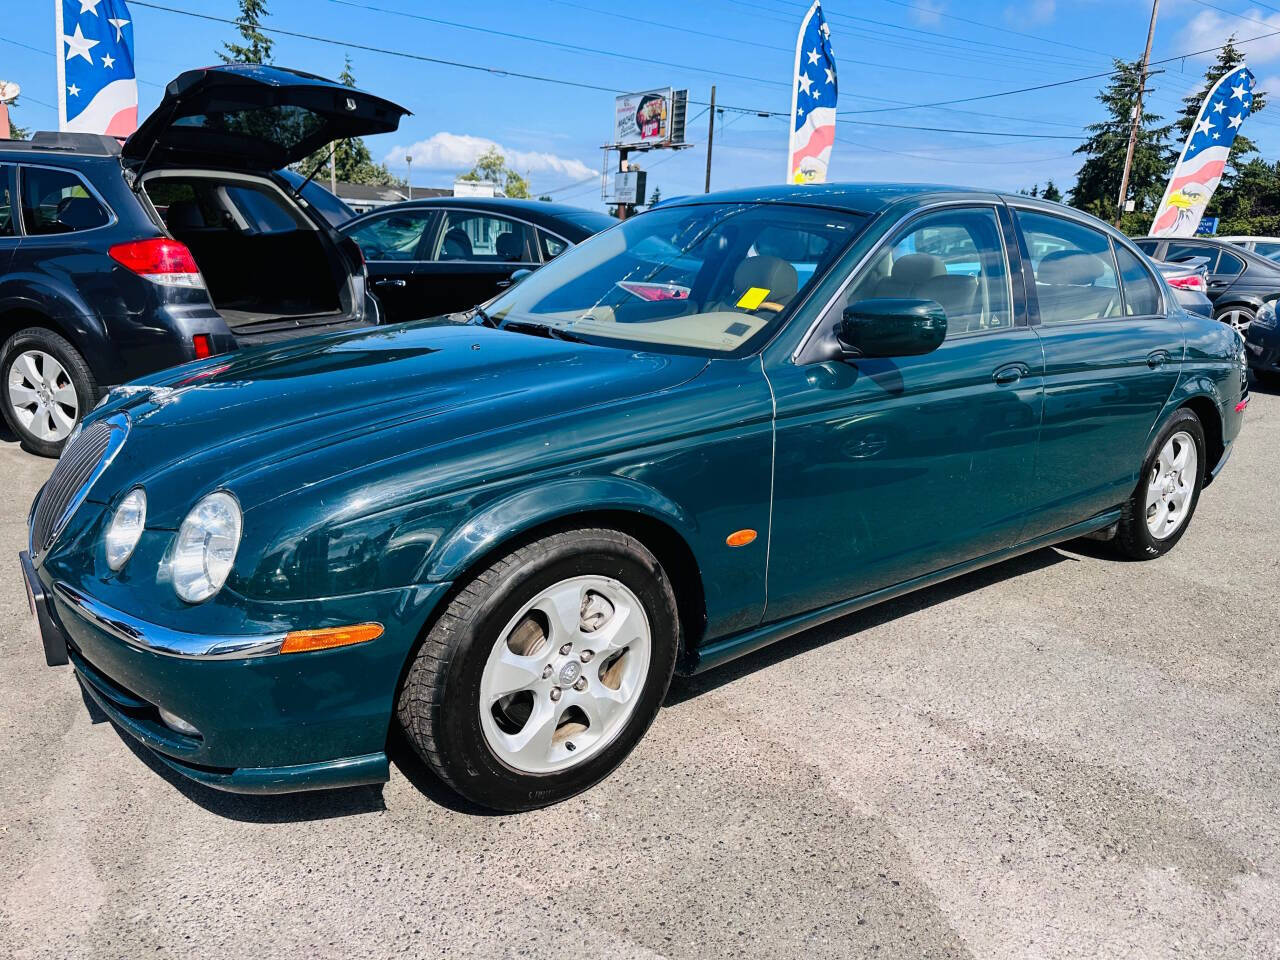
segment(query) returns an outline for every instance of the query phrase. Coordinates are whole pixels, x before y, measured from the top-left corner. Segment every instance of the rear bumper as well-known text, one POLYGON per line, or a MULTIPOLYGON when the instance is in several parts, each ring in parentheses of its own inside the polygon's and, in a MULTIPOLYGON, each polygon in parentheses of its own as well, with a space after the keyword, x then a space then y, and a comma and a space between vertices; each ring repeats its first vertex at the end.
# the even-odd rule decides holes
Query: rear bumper
POLYGON ((103 606, 85 607, 86 598, 46 582, 48 573, 35 568, 24 553, 22 565, 45 646, 46 660, 52 665, 70 662, 82 687, 114 723, 177 773, 216 789, 249 793, 278 793, 385 782, 389 773, 385 750, 400 674, 426 616, 447 588, 446 584, 325 600, 325 615, 351 618, 347 622, 380 621, 387 629, 379 639, 355 646, 297 654, 273 654, 263 646, 228 651, 225 637, 185 638, 197 647, 173 648, 173 634, 122 614, 113 618, 103 606))

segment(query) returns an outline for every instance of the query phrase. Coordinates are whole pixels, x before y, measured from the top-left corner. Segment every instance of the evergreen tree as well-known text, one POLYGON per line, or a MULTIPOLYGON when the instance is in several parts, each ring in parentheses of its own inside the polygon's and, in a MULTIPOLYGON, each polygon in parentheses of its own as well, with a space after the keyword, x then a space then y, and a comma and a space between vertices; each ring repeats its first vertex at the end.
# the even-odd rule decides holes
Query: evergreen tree
MULTIPOLYGON (((1140 63, 1116 60, 1115 69, 1106 87, 1096 97, 1106 107, 1107 119, 1087 127, 1088 139, 1074 152, 1086 158, 1077 175, 1077 181, 1068 198, 1071 205, 1108 220, 1114 217, 1132 123, 1132 117, 1141 76, 1140 63)), ((1171 124, 1156 126, 1161 117, 1144 109, 1138 128, 1129 179, 1129 198, 1135 201, 1135 212, 1150 214, 1162 196, 1169 167, 1171 124)))
POLYGON ((239 0, 240 14, 236 21, 243 43, 224 43, 224 50, 217 55, 226 63, 270 64, 273 42, 270 37, 261 30, 261 21, 267 14, 266 0, 239 0))
POLYGON ((1041 194, 1042 198, 1048 201, 1062 203, 1062 192, 1057 188, 1052 179, 1049 179, 1046 184, 1041 194))
MULTIPOLYGON (((1195 93, 1183 98, 1183 109, 1176 123, 1180 139, 1178 145, 1179 152, 1194 125, 1205 97, 1224 75, 1240 67, 1246 60, 1234 44, 1235 38, 1233 34, 1219 51, 1217 60, 1206 70, 1202 87, 1195 93)), ((1227 176, 1231 175, 1239 159, 1245 155, 1257 152, 1257 146, 1239 131, 1232 144, 1227 166, 1227 176)), ((1265 95, 1260 89, 1252 94, 1250 108, 1251 116, 1266 107, 1265 95)))
POLYGON ((661 199, 661 192, 659 187, 655 186, 648 201, 648 206, 652 207, 658 204, 661 199))

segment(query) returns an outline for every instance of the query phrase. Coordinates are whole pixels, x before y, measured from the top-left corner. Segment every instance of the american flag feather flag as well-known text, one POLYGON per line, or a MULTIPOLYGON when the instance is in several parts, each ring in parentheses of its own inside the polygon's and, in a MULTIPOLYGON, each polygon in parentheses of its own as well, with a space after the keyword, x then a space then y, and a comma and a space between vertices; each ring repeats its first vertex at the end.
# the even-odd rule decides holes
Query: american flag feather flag
POLYGON ((815 0, 801 24, 796 49, 787 175, 787 183, 825 183, 835 130, 838 86, 835 61, 830 40, 830 31, 819 2, 815 0))
POLYGON ((1150 232, 1153 236, 1188 237, 1194 234, 1212 196, 1222 177, 1232 144, 1244 120, 1251 111, 1254 75, 1242 65, 1221 78, 1205 99, 1159 206, 1150 232))
POLYGON ((56 10, 59 129, 65 131, 104 134, 124 138, 133 133, 137 126, 138 98, 135 68, 132 19, 125 0, 55 0, 56 10))

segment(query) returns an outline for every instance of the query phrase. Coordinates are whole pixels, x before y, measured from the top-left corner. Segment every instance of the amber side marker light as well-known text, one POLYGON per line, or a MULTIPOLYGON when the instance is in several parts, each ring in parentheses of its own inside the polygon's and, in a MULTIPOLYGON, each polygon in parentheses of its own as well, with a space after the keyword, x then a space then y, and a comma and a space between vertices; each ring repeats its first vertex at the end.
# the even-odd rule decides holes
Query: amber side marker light
POLYGON ((383 625, 376 623, 367 623, 347 626, 293 631, 287 633, 280 649, 280 653, 306 652, 362 643, 373 640, 382 635, 384 631, 383 625))
POLYGON ((726 539, 726 544, 731 547, 738 547, 745 546, 753 542, 757 537, 757 532, 752 529, 743 529, 731 533, 726 539))

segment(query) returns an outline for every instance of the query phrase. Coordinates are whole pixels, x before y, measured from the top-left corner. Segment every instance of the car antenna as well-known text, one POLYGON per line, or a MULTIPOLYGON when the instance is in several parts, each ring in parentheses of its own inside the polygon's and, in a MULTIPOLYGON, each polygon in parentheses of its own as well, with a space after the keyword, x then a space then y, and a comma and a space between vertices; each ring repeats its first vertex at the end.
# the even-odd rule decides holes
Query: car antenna
POLYGON ((311 182, 318 172, 328 164, 336 152, 337 141, 335 140, 332 145, 328 155, 310 171, 302 182, 293 191, 293 199, 301 199, 301 191, 311 182))

